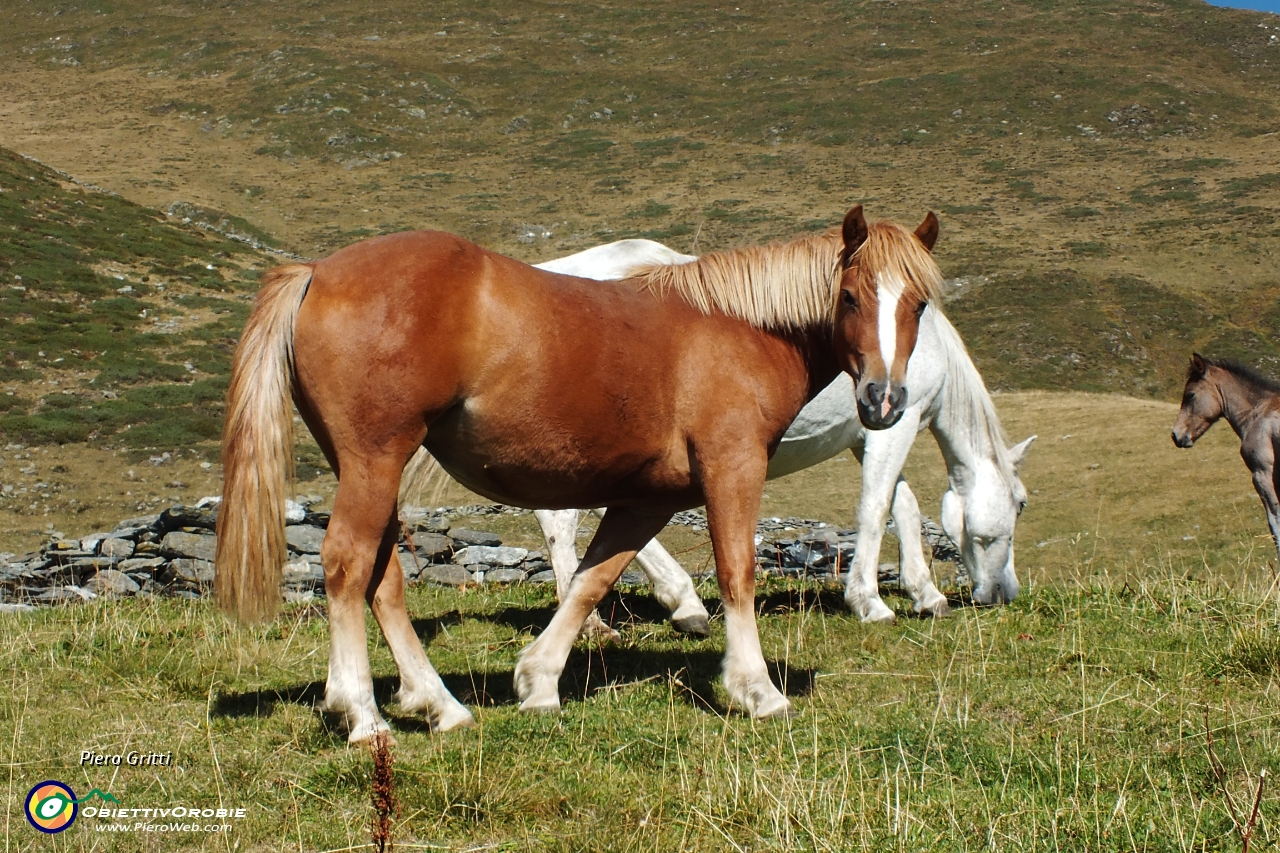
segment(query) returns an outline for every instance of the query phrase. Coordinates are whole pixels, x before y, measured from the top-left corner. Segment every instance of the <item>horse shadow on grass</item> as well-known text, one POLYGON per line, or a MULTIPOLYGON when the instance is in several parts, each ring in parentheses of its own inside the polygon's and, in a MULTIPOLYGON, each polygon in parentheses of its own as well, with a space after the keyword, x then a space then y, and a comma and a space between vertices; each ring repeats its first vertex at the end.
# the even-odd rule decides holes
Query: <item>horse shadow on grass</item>
MULTIPOLYGON (((600 648, 574 648, 560 680, 561 702, 584 702, 604 692, 650 682, 669 685, 676 700, 719 715, 729 711, 717 697, 713 687, 719 675, 722 656, 719 650, 656 651, 607 646, 600 648)), ((314 681, 289 687, 217 694, 209 710, 213 718, 249 718, 270 716, 279 704, 288 703, 319 710, 324 694, 325 682, 314 681)), ((445 685, 458 700, 469 707, 504 707, 518 704, 513 682, 513 669, 495 671, 440 673, 445 685)), ((429 723, 418 717, 397 714, 392 699, 399 686, 398 676, 383 676, 374 678, 374 696, 385 717, 403 731, 430 731, 429 723)), ((793 666, 784 661, 767 661, 771 679, 790 697, 807 695, 813 690, 815 669, 793 666)), ((323 714, 336 723, 336 715, 323 714)))
MULTIPOLYGON (((680 649, 642 649, 608 644, 598 647, 575 645, 560 680, 561 702, 583 702, 603 692, 649 682, 668 685, 676 700, 719 715, 729 711, 717 697, 714 687, 720 675, 723 652, 722 641, 688 638, 680 649)), ((322 680, 282 688, 217 694, 210 709, 212 717, 235 718, 269 716, 281 702, 315 708, 322 704, 325 684, 322 680)), ((518 704, 512 668, 491 671, 441 672, 441 678, 452 694, 463 704, 474 707, 500 707, 518 704)), ((546 628, 555 612, 553 607, 509 608, 490 614, 464 614, 455 610, 435 617, 412 620, 415 631, 429 649, 432 639, 465 618, 485 620, 537 634, 546 628)), ((615 590, 600 605, 601 614, 615 628, 665 624, 669 613, 649 594, 615 590)), ((757 601, 761 613, 774 614, 812 608, 834 613, 844 606, 838 592, 783 591, 763 596, 757 601)), ((776 660, 766 661, 772 680, 791 698, 812 692, 816 670, 776 660)), ((374 678, 375 699, 386 717, 404 731, 428 731, 430 726, 420 718, 396 714, 391 700, 400 683, 397 675, 374 678)), ((719 599, 705 602, 714 619, 720 611, 719 599)))
MULTIPOLYGON (((786 615, 803 611, 818 612, 830 616, 851 616, 842 594, 844 588, 826 584, 760 592, 756 597, 756 611, 762 616, 786 615)), ((597 609, 604 621, 616 629, 626 626, 635 627, 645 624, 662 625, 668 621, 670 614, 660 602, 645 590, 614 589, 602 600, 597 609)), ((555 613, 555 606, 547 605, 534 607, 510 607, 488 614, 469 614, 467 618, 501 624, 518 631, 540 633, 547 627, 555 613)), ((438 620, 415 620, 414 625, 423 641, 429 641, 439 631, 438 620)), ((716 619, 722 611, 720 598, 710 598, 703 601, 712 619, 716 619)), ((883 597, 901 597, 906 595, 895 586, 880 589, 883 597)))

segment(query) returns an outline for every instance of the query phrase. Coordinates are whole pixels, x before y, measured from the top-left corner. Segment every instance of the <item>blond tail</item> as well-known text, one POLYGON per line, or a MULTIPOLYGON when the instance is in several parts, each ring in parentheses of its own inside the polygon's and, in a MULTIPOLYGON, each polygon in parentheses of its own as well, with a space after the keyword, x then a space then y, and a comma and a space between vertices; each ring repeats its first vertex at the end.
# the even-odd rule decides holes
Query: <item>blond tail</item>
POLYGON ((432 505, 439 502, 438 496, 446 482, 439 464, 423 447, 419 447, 403 471, 398 496, 398 508, 402 512, 408 507, 417 506, 421 504, 423 494, 427 492, 428 487, 433 487, 429 501, 432 505))
POLYGON ((281 596, 282 566, 286 559, 285 518, 286 489, 293 476, 293 420, 292 416, 293 342, 296 317, 314 271, 308 265, 288 265, 268 272, 235 354, 228 394, 222 449, 224 484, 217 526, 215 594, 221 609, 244 623, 266 621, 274 616, 281 596))

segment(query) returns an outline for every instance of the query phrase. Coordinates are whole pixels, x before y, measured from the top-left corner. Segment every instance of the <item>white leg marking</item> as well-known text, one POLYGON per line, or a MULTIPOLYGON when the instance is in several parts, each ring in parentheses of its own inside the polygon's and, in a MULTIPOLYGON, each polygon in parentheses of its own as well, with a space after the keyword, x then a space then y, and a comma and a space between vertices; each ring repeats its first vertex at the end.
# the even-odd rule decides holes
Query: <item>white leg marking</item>
POLYGON ((331 627, 331 645, 328 680, 326 686, 324 708, 329 711, 343 714, 348 728, 350 743, 362 743, 389 729, 378 712, 374 698, 370 664, 368 659, 363 600, 357 600, 354 606, 345 602, 331 601, 329 607, 331 627))
POLYGON ((535 516, 542 529, 547 543, 556 583, 558 600, 563 602, 567 595, 571 581, 579 563, 575 545, 576 533, 579 521, 579 511, 572 510, 535 510, 535 516))
POLYGON ((651 581, 655 598, 672 613, 672 620, 678 630, 701 634, 707 634, 709 615, 697 593, 691 578, 681 565, 655 540, 651 540, 637 555, 637 560, 651 581))
POLYGON ((917 500, 904 480, 898 479, 891 511, 897 528, 900 545, 900 575, 902 584, 912 596, 915 612, 940 617, 949 615, 949 606, 946 599, 934 585, 924 555, 921 533, 921 519, 917 500))
POLYGON ((736 605, 725 605, 726 635, 726 651, 724 659, 723 682, 732 703, 756 718, 790 716, 792 712, 791 704, 770 680, 766 664, 763 657, 755 617, 754 602, 741 602, 736 605))

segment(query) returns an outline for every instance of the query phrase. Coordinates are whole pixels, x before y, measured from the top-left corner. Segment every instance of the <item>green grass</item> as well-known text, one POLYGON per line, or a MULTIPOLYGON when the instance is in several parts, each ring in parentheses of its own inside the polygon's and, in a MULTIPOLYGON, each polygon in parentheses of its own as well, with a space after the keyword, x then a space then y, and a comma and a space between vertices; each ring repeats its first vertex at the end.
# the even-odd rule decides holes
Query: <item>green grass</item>
MULTIPOLYGON (((948 303, 946 310, 975 355, 988 387, 999 389, 1045 389, 1059 387, 1171 398, 1182 388, 1188 354, 1194 350, 1228 353, 1271 372, 1280 371, 1280 350, 1276 344, 1276 316, 1272 314, 1251 314, 1246 310, 1226 310, 1205 298, 1184 296, 1137 276, 1099 276, 1068 268, 998 278, 948 303)), ((1070 242, 1065 247, 1071 259, 1106 257, 1111 251, 1108 243, 1097 240, 1070 242)))
POLYGON ((176 223, 120 197, 69 186, 47 168, 0 149, 0 382, 7 383, 0 432, 5 441, 39 444, 92 441, 136 447, 176 448, 216 440, 220 432, 220 412, 231 351, 248 311, 247 294, 257 278, 241 265, 265 260, 229 241, 176 223), (189 318, 195 311, 210 315, 195 322, 189 318))
MULTIPOLYGON (((1242 802, 1260 768, 1277 771, 1276 659, 1252 651, 1280 628, 1275 593, 1193 580, 1152 567, 1146 575, 1035 586, 1009 608, 959 612, 950 620, 867 627, 850 618, 834 591, 799 582, 769 581, 759 595, 764 651, 799 712, 792 720, 753 722, 726 708, 717 680, 724 631, 718 617, 710 640, 674 636, 647 594, 623 591, 605 603, 624 636, 616 648, 575 648, 562 682, 563 713, 528 717, 515 710, 510 674, 520 649, 546 624, 552 602, 550 588, 455 591, 416 587, 409 596, 409 612, 447 684, 477 713, 478 729, 437 736, 387 703, 397 681, 385 646, 372 650, 376 691, 396 735, 397 842, 455 849, 552 850, 895 849, 1235 850, 1224 798, 1207 759, 1207 732, 1227 770, 1227 790, 1242 802)), ((0 653, 8 673, 0 713, 12 765, 7 807, 15 851, 46 844, 20 822, 20 798, 33 783, 49 777, 110 792, 127 808, 183 803, 249 808, 228 841, 243 850, 341 849, 368 841, 371 759, 314 709, 325 677, 328 626, 311 608, 291 609, 266 630, 232 631, 207 603, 129 601, 45 611, 0 622, 0 653), (172 750, 176 768, 80 768, 82 751, 172 750)), ((138 849, 137 837, 104 837, 84 818, 54 843, 58 849, 138 849)), ((1269 789, 1253 849, 1275 845, 1280 794, 1269 789)), ((166 837, 166 849, 224 849, 222 838, 166 837)))

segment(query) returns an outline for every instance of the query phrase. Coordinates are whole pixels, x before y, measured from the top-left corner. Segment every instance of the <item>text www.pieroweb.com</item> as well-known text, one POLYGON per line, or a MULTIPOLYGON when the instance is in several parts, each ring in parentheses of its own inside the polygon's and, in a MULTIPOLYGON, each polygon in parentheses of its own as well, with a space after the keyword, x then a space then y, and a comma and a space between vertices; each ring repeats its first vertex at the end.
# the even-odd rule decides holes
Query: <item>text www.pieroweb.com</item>
POLYGON ((245 816, 246 809, 185 808, 180 806, 171 808, 118 808, 86 809, 86 817, 100 818, 94 825, 94 831, 108 833, 130 833, 139 832, 184 834, 207 833, 211 834, 231 832, 232 823, 203 823, 201 819, 232 819, 245 816))

